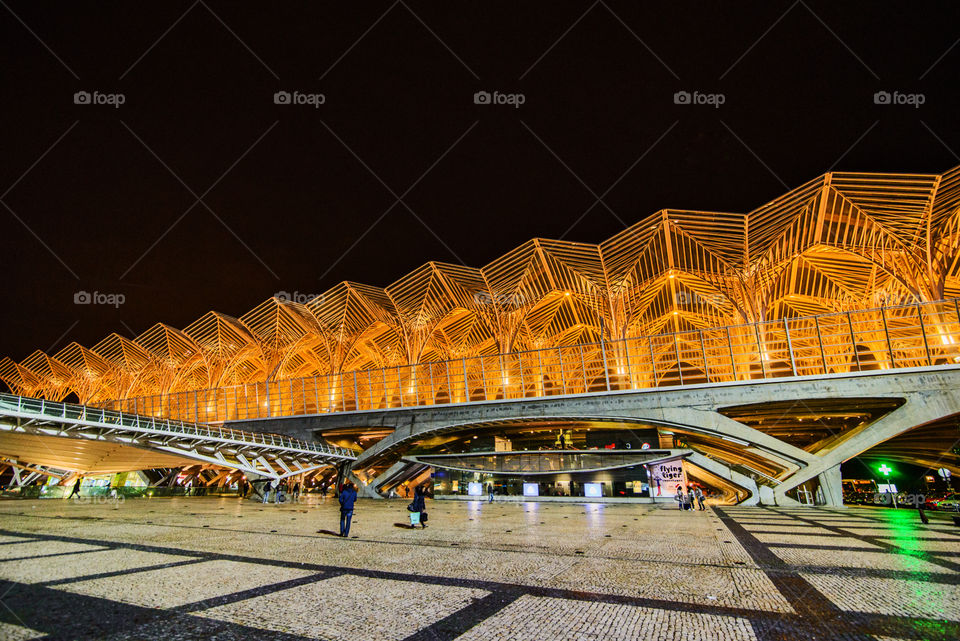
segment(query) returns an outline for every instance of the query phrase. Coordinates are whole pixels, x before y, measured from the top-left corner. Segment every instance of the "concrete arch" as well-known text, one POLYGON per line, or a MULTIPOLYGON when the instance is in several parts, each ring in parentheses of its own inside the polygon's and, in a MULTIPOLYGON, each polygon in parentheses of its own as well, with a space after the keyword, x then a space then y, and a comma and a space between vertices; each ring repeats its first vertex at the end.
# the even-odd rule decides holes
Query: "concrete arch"
POLYGON ((795 503, 786 493, 804 482, 818 478, 828 505, 842 505, 839 471, 842 462, 919 425, 960 413, 960 365, 849 372, 778 379, 746 380, 640 390, 627 390, 546 397, 493 400, 457 404, 259 420, 237 423, 240 428, 286 433, 308 440, 327 430, 345 428, 374 428, 393 432, 358 456, 357 468, 385 459, 401 445, 435 432, 470 429, 482 424, 509 421, 556 419, 639 423, 698 434, 738 444, 784 470, 779 476, 775 496, 779 505, 795 503), (765 432, 732 419, 721 413, 725 408, 778 401, 814 402, 820 400, 843 401, 861 398, 884 399, 902 404, 881 418, 840 433, 808 452, 765 432))

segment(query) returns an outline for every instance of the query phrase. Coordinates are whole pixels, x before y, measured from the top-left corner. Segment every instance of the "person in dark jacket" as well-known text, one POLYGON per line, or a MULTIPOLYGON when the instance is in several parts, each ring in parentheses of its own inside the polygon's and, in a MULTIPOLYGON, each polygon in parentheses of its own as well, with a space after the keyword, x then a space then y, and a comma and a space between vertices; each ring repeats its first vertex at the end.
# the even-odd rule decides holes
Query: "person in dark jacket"
POLYGON ((426 513, 424 492, 422 486, 418 486, 415 488, 414 497, 411 506, 411 512, 419 512, 420 516, 420 523, 422 528, 426 528, 425 512, 426 513))
POLYGON ((75 495, 79 497, 80 495, 80 490, 83 478, 82 476, 78 476, 74 485, 72 491, 67 498, 71 498, 75 495))
POLYGON ((354 505, 357 497, 357 493, 353 483, 349 482, 344 485, 339 495, 339 502, 341 507, 340 530, 340 536, 345 538, 349 536, 349 531, 354 509, 354 505))

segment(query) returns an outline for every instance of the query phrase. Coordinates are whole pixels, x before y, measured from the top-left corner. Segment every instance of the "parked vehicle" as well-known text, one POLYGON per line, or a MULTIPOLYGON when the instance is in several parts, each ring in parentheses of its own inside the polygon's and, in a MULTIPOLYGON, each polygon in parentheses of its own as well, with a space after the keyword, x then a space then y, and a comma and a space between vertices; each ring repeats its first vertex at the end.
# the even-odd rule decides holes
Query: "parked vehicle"
POLYGON ((960 493, 950 492, 938 497, 930 497, 925 502, 925 508, 931 510, 956 512, 960 512, 960 493))

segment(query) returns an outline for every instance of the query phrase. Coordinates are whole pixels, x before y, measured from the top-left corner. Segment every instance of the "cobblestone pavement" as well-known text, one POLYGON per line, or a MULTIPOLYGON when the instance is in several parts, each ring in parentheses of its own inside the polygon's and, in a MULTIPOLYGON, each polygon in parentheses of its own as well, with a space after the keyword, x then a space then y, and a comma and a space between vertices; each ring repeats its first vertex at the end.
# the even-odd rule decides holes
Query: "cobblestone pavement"
POLYGON ((960 529, 938 514, 924 527, 915 512, 865 508, 715 508, 687 514, 665 506, 635 505, 429 502, 429 528, 410 530, 403 501, 359 501, 350 539, 337 538, 338 508, 331 498, 276 506, 233 498, 132 499, 120 504, 53 500, 0 502, 0 639, 100 639, 118 641, 146 639, 376 640, 735 639, 960 639, 960 529))

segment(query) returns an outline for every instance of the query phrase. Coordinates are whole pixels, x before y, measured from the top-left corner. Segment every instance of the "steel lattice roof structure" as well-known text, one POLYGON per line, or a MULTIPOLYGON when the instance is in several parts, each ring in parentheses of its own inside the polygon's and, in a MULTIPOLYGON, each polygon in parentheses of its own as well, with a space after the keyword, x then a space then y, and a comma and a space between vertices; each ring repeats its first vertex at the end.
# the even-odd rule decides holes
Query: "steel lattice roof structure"
POLYGON ((827 173, 746 214, 662 209, 598 245, 534 238, 481 268, 431 262, 384 288, 345 281, 304 304, 272 297, 238 318, 211 311, 181 330, 159 322, 133 340, 114 333, 89 348, 73 342, 51 356, 38 350, 22 361, 0 360, 0 378, 13 393, 61 401, 73 393, 81 404, 96 404, 114 400, 506 353, 611 340, 878 307, 893 303, 934 301, 960 296, 960 166, 941 174, 827 173))

